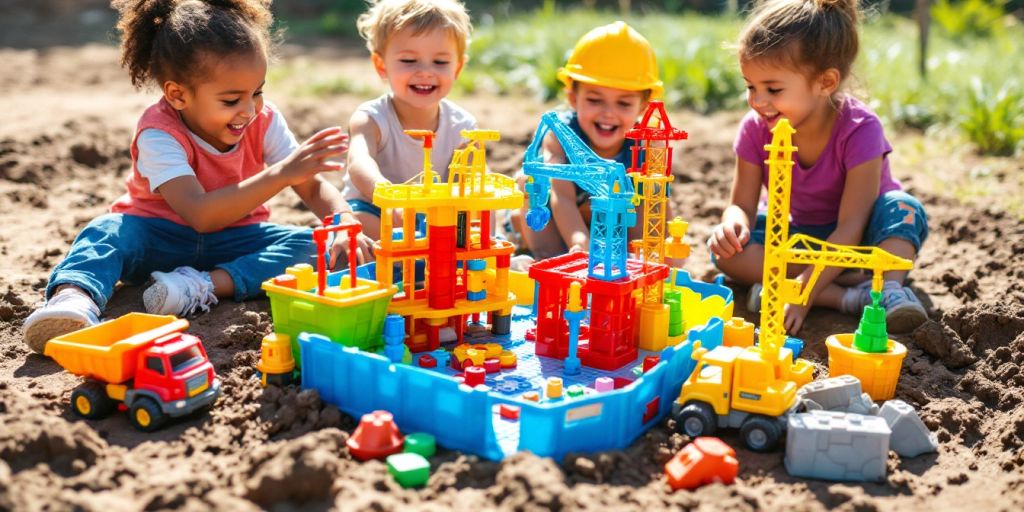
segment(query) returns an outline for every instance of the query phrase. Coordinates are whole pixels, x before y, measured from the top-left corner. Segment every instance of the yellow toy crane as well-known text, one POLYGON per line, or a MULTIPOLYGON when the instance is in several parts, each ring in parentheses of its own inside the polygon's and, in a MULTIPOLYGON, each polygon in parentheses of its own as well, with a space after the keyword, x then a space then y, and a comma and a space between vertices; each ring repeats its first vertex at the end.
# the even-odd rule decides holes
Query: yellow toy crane
MULTIPOLYGON (((646 264, 663 264, 666 256, 684 258, 689 255, 689 246, 681 241, 688 225, 678 218, 669 224, 672 237, 666 240, 666 211, 668 187, 675 177, 671 174, 672 156, 671 141, 687 139, 688 133, 672 126, 662 102, 652 100, 640 121, 626 133, 626 137, 637 142, 631 147, 632 159, 628 175, 633 179, 635 194, 633 200, 634 205, 642 204, 642 238, 631 242, 633 252, 646 264)), ((663 304, 664 294, 664 281, 657 280, 643 289, 637 333, 638 348, 657 352, 668 344, 669 305, 663 304)))
POLYGON ((911 268, 911 262, 875 247, 862 247, 833 244, 804 235, 788 236, 792 157, 796 149, 791 142, 794 131, 787 119, 781 119, 773 130, 773 141, 765 147, 769 152, 769 202, 767 216, 760 341, 758 346, 742 347, 720 346, 708 350, 695 343, 692 356, 697 362, 693 371, 683 385, 672 411, 677 430, 691 437, 714 435, 718 428, 739 428, 741 440, 753 451, 770 451, 776 446, 786 427, 786 419, 797 407, 796 390, 812 379, 813 364, 801 358, 794 361, 789 350, 781 348, 785 340, 784 323, 784 303, 805 304, 820 273, 826 265, 853 268, 868 268, 874 271, 873 288, 877 293, 882 288, 882 271, 911 268), (789 263, 813 265, 813 272, 801 290, 801 281, 786 277, 789 263))
MULTIPOLYGON (((817 279, 825 266, 872 269, 872 290, 880 293, 883 283, 883 272, 890 270, 908 270, 912 268, 912 262, 876 247, 853 246, 834 244, 801 234, 788 237, 793 153, 798 149, 791 144, 794 130, 787 119, 782 118, 772 130, 772 142, 764 147, 769 153, 769 194, 766 227, 762 301, 759 344, 766 359, 776 360, 779 348, 785 342, 784 317, 784 304, 805 305, 817 279), (813 265, 812 275, 801 289, 802 282, 786 277, 789 263, 813 265)), ((799 359, 794 365, 794 373, 801 376, 805 370, 809 381, 811 367, 803 369, 799 359)))

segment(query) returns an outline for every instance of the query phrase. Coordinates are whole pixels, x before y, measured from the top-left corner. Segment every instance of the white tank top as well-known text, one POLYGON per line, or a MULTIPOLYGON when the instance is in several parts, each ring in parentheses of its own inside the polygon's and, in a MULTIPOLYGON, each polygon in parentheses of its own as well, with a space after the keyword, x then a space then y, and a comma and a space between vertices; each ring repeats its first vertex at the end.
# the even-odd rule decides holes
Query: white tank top
MULTIPOLYGON (((393 98, 389 93, 376 99, 361 104, 357 110, 365 112, 378 127, 380 134, 380 138, 376 161, 382 175, 393 183, 404 183, 423 171, 423 142, 404 133, 394 108, 393 98)), ((439 105, 440 110, 438 127, 436 131, 431 156, 433 171, 439 175, 442 180, 447 179, 449 165, 455 150, 464 144, 460 131, 476 128, 476 120, 472 115, 448 100, 442 99, 439 105)), ((345 199, 359 199, 371 203, 373 199, 363 196, 352 184, 350 176, 347 172, 344 181, 343 195, 345 199)))

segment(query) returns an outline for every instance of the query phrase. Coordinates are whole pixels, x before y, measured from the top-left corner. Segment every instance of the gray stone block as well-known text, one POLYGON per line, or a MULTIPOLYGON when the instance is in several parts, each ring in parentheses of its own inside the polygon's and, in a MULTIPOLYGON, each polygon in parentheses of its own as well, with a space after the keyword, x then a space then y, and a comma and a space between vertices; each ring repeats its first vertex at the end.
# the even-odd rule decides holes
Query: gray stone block
POLYGON ((885 420, 892 432, 890 443, 891 448, 902 457, 912 458, 924 453, 936 452, 938 448, 938 442, 935 434, 929 431, 920 418, 916 410, 908 404, 900 400, 890 400, 884 403, 878 415, 885 420))
POLYGON ((815 381, 809 383, 798 390, 798 396, 807 410, 823 410, 844 412, 869 415, 875 415, 879 408, 868 395, 862 392, 861 383, 856 377, 849 375, 844 375, 815 381))
POLYGON ((882 417, 816 410, 790 415, 788 419, 785 465, 789 475, 835 481, 877 481, 885 479, 889 445, 890 429, 882 417))

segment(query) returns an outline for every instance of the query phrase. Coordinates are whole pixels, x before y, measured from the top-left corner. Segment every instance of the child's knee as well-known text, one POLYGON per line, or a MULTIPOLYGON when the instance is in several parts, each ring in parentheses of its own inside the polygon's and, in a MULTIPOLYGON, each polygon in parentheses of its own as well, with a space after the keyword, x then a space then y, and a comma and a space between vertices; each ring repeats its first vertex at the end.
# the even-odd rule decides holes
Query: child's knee
POLYGON ((867 245, 877 245, 887 239, 896 238, 907 240, 918 252, 928 234, 927 215, 921 202, 913 196, 902 191, 890 191, 879 197, 875 202, 865 237, 867 245))

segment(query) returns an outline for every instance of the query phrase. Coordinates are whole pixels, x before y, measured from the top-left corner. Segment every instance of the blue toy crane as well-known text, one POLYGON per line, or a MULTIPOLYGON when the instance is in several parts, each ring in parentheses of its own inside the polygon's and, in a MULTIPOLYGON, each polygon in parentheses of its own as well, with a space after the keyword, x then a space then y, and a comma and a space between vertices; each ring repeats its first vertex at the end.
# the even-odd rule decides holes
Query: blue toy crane
POLYGON ((593 278, 609 281, 627 276, 626 268, 628 229, 636 223, 636 214, 633 206, 634 188, 622 164, 599 157, 552 111, 544 114, 524 157, 523 172, 532 179, 525 187, 530 201, 526 220, 529 227, 536 231, 543 229, 550 219, 550 211, 547 206, 550 196, 551 178, 573 182, 591 195, 591 219, 588 275, 593 278), (564 164, 544 163, 541 151, 543 140, 550 131, 561 144, 569 163, 564 164))

